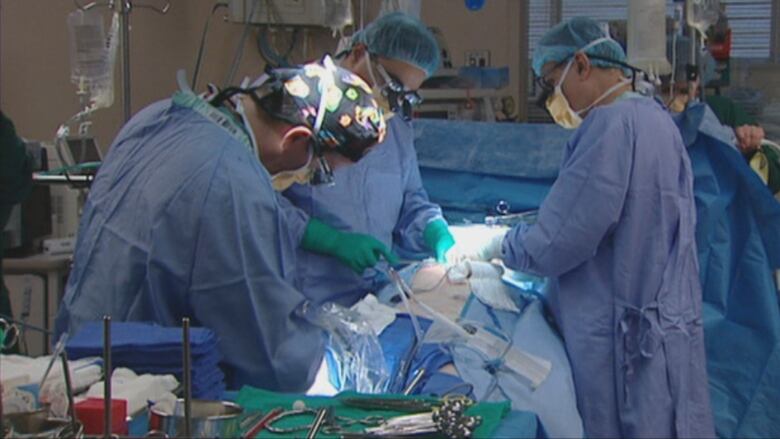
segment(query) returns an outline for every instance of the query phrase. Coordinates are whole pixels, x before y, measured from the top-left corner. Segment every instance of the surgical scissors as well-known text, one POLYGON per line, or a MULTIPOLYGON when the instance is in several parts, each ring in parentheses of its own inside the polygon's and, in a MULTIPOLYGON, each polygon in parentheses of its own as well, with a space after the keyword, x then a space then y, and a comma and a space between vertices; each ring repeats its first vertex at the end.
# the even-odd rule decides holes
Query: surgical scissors
POLYGON ((19 329, 17 325, 6 320, 7 319, 0 318, 0 351, 5 351, 13 347, 18 342, 19 336, 19 329))

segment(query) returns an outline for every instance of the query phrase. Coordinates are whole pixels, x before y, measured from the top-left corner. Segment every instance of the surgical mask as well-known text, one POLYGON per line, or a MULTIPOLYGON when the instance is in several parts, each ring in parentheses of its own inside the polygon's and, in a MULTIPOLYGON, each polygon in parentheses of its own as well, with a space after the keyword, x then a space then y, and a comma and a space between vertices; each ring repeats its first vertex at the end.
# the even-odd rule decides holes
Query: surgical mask
POLYGON ((377 101, 378 105, 382 110, 384 114, 385 121, 388 121, 395 116, 394 112, 391 110, 389 102, 386 96, 383 94, 382 89, 378 84, 379 84, 374 74, 374 67, 369 55, 368 55, 367 51, 364 56, 372 86, 372 93, 375 100, 377 101))
MULTIPOLYGON (((271 177, 273 187, 280 192, 295 183, 321 185, 333 185, 335 181, 331 168, 322 154, 322 146, 318 144, 317 136, 322 126, 325 114, 326 94, 321 94, 315 122, 312 128, 313 142, 314 146, 310 146, 309 156, 305 165, 295 170, 281 172, 271 177), (316 155, 316 161, 312 157, 316 155)), ((258 107, 262 108, 257 91, 268 79, 267 73, 253 83, 249 88, 245 88, 249 82, 248 77, 243 83, 241 87, 230 87, 217 93, 210 101, 212 105, 219 106, 226 100, 231 100, 246 129, 247 142, 259 158, 259 148, 250 123, 240 99, 234 99, 235 95, 242 94, 248 96, 253 99, 258 107)))
POLYGON ((271 178, 273 188, 280 193, 296 183, 301 184, 309 184, 311 181, 314 174, 314 170, 311 166, 313 162, 313 153, 310 148, 306 164, 294 170, 283 171, 273 175, 271 178))
MULTIPOLYGON (((582 121, 582 114, 587 112, 619 88, 632 81, 628 79, 625 79, 612 86, 585 108, 577 111, 573 110, 562 91, 562 85, 575 59, 573 55, 565 67, 564 71, 556 85, 553 93, 547 100, 545 104, 548 111, 552 117, 556 124, 566 129, 575 129, 581 125, 582 121)), ((604 37, 593 41, 576 52, 581 53, 596 45, 611 40, 608 38, 604 37)))
POLYGON ((551 116, 556 124, 566 129, 576 129, 582 122, 579 112, 575 112, 571 107, 568 101, 562 91, 561 86, 569 70, 573 60, 572 58, 567 65, 561 78, 556 85, 554 92, 546 101, 546 107, 551 116))

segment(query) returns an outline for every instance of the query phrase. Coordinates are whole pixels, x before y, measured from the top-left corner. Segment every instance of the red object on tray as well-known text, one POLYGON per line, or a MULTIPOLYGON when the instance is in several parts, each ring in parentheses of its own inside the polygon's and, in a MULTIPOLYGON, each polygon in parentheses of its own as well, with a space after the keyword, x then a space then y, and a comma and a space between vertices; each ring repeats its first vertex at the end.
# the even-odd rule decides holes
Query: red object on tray
MULTIPOLYGON (((87 435, 102 435, 104 431, 104 402, 102 398, 89 398, 86 400, 75 404, 75 412, 77 419, 84 425, 84 433, 87 435)), ((122 400, 112 399, 111 404, 111 413, 112 433, 125 436, 128 436, 127 409, 127 400, 122 400)))

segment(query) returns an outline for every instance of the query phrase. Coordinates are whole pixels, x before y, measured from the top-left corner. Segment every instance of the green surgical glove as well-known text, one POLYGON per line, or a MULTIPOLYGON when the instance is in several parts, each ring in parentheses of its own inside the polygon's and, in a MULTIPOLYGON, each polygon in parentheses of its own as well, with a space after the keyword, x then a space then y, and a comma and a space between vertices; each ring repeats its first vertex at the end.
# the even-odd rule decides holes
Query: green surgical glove
POLYGON ((373 267, 379 262, 379 258, 383 257, 392 265, 398 264, 398 259, 382 242, 371 236, 363 234, 344 232, 338 230, 312 217, 308 223, 300 246, 309 251, 335 257, 358 274, 362 274, 365 269, 373 267))
POLYGON ((424 240, 428 247, 435 252, 437 262, 442 263, 447 262, 446 257, 446 253, 455 245, 455 241, 449 230, 446 222, 441 219, 436 219, 427 225, 423 233, 424 240))

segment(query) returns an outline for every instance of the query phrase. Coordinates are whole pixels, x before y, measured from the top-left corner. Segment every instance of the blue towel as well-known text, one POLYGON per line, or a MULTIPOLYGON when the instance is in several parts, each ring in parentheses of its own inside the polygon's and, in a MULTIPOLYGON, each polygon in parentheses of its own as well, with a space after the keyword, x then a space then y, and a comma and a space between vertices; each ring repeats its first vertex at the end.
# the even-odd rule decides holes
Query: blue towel
POLYGON ((454 362, 449 348, 437 343, 424 343, 418 350, 414 358, 411 369, 407 375, 406 380, 405 387, 409 385, 420 368, 425 368, 425 373, 411 394, 424 394, 438 396, 443 396, 448 391, 458 387, 458 393, 466 393, 469 388, 462 386, 463 380, 458 377, 438 372, 441 368, 454 362))
MULTIPOLYGON (((126 367, 140 374, 146 373, 159 375, 172 374, 182 381, 182 333, 181 328, 164 327, 149 323, 131 322, 111 322, 112 362, 115 367, 126 367)), ((191 328, 190 333, 191 361, 191 380, 193 396, 200 399, 218 399, 226 389, 225 376, 219 365, 222 360, 222 356, 217 346, 218 339, 213 331, 203 328, 191 328)), ((67 342, 66 350, 71 359, 103 355, 103 331, 102 322, 90 322, 83 325, 77 333, 67 342)))
POLYGON ((512 410, 502 421, 499 427, 493 434, 493 438, 498 439, 543 439, 548 437, 543 426, 536 415, 530 412, 512 410))
MULTIPOLYGON (((198 383, 204 383, 213 381, 217 377, 224 380, 224 374, 220 368, 216 366, 206 368, 197 368, 193 367, 191 370, 191 377, 193 384, 198 383)), ((131 367, 124 365, 121 367, 127 367, 133 370, 137 373, 145 373, 157 375, 171 374, 176 376, 178 378, 182 378, 182 368, 178 366, 174 368, 164 368, 143 366, 143 365, 131 367)))
MULTIPOLYGON (((156 354, 151 355, 149 354, 142 356, 138 354, 138 351, 128 352, 112 353, 112 359, 116 362, 125 364, 132 368, 131 366, 155 367, 163 369, 169 369, 175 367, 180 368, 183 361, 182 356, 175 352, 166 352, 160 355, 156 354)), ((223 360, 222 356, 218 350, 215 349, 205 354, 191 356, 192 368, 212 367, 217 365, 223 360)))
MULTIPOLYGON (((449 390, 456 388, 462 393, 467 393, 470 389, 463 386, 464 382, 459 377, 447 376, 438 372, 440 368, 453 362, 449 349, 438 343, 424 343, 414 352, 415 333, 409 314, 398 314, 396 320, 387 327, 379 337, 388 369, 391 373, 392 382, 389 390, 400 394, 410 383, 419 368, 425 368, 425 372, 413 393, 441 395, 449 390), (411 366, 407 370, 405 376, 399 377, 400 369, 404 361, 408 361, 409 356, 413 356, 411 366)), ((431 320, 424 318, 418 318, 422 332, 426 332, 432 324, 431 320)))
MULTIPOLYGON (((112 353, 121 351, 168 354, 179 353, 181 356, 182 332, 180 327, 164 327, 149 323, 135 322, 111 322, 111 335, 112 353)), ((86 322, 76 334, 71 337, 65 347, 69 354, 98 355, 102 354, 103 346, 103 327, 102 322, 86 322)), ((211 330, 204 328, 191 328, 190 335, 191 355, 200 355, 214 349, 217 342, 216 334, 211 330)))
POLYGON ((423 395, 437 397, 443 397, 452 394, 457 394, 466 396, 470 398, 474 399, 473 386, 467 383, 460 377, 448 373, 434 372, 429 375, 426 372, 426 376, 420 384, 412 393, 414 395, 423 395))
MULTIPOLYGON (((404 377, 399 377, 400 371, 406 361, 409 361, 415 343, 415 335, 411 320, 408 314, 397 314, 396 319, 388 326, 384 330, 379 336, 379 341, 383 351, 388 372, 389 372, 391 381, 389 390, 396 393, 400 393, 405 386, 409 374, 414 373, 413 367, 408 367, 404 377)), ((433 324, 431 320, 423 318, 418 318, 423 333, 433 324)))
POLYGON ((731 130, 723 126, 708 107, 700 104, 691 107, 676 118, 691 159, 697 212, 696 238, 703 296, 703 321, 711 402, 717 435, 724 438, 741 437, 780 437, 780 308, 772 271, 780 267, 780 205, 734 147, 731 130))

